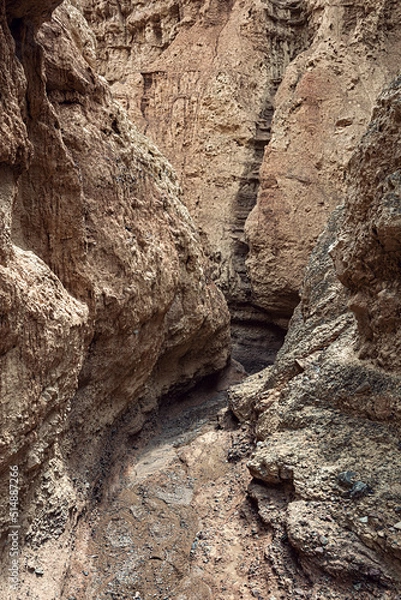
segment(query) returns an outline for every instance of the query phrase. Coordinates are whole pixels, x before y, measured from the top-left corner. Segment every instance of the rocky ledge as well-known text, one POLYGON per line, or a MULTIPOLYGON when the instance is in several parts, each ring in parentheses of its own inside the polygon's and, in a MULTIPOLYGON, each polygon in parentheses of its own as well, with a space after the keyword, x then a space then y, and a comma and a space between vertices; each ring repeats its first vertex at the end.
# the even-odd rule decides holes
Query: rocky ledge
MULTIPOLYGON (((331 597, 331 590, 337 590, 339 597, 363 597, 395 597, 401 581, 401 461, 400 428, 401 420, 400 315, 401 279, 399 267, 401 256, 401 221, 400 217, 401 181, 400 127, 401 79, 396 79, 380 96, 369 127, 352 158, 347 176, 347 198, 345 204, 334 212, 312 255, 306 272, 301 303, 293 316, 285 343, 273 368, 231 390, 231 406, 240 419, 256 422, 257 449, 248 466, 256 481, 249 491, 259 504, 260 516, 277 531, 276 544, 283 534, 300 559, 300 564, 313 583, 331 597), (281 489, 287 491, 287 499, 277 512, 277 499, 281 489)), ((273 559, 284 574, 289 569, 275 555, 273 559)), ((287 591, 291 592, 291 579, 287 579, 287 591)))

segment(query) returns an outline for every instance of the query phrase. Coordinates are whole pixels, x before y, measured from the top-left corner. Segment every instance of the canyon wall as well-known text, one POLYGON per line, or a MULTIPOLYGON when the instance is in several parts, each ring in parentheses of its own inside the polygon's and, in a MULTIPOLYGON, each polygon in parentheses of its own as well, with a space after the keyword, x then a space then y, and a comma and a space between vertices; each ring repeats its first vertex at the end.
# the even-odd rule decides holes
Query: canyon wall
MULTIPOLYGON (((274 367, 246 389, 235 387, 231 393, 231 404, 240 419, 256 421, 256 432, 260 442, 248 466, 256 480, 249 491, 258 503, 261 517, 275 531, 270 557, 285 580, 292 571, 282 560, 277 550, 284 538, 296 553, 304 570, 321 594, 333 591, 372 596, 395 598, 401 577, 401 547, 399 538, 401 526, 400 447, 401 399, 400 326, 401 259, 400 180, 401 158, 400 131, 401 79, 397 78, 380 96, 370 125, 350 161, 346 178, 347 195, 345 205, 337 208, 312 254, 305 276, 301 303, 294 314, 285 343, 274 367)), ((286 585, 289 594, 293 589, 289 578, 286 585)))
POLYGON ((302 2, 218 1, 192 0, 107 2, 86 0, 81 4, 97 39, 97 68, 110 84, 114 95, 126 108, 131 117, 160 147, 176 169, 184 191, 184 201, 200 230, 204 247, 212 266, 212 276, 227 298, 232 313, 233 355, 252 371, 274 361, 275 352, 282 342, 284 332, 271 325, 272 317, 253 302, 250 282, 244 265, 248 248, 244 235, 245 220, 256 202, 259 183, 259 171, 265 146, 269 142, 274 97, 286 66, 310 42, 306 11, 302 2))
POLYGON ((167 3, 156 0, 146 3, 136 0, 123 3, 88 0, 84 3, 84 12, 96 35, 98 69, 110 83, 114 94, 126 107, 133 120, 162 148, 176 169, 185 191, 185 202, 204 236, 205 245, 214 266, 214 277, 233 304, 240 305, 250 300, 250 287, 246 277, 244 259, 246 248, 243 232, 245 219, 255 203, 258 183, 258 172, 264 148, 270 137, 270 123, 273 111, 272 101, 283 71, 291 59, 306 44, 305 17, 298 1, 285 11, 273 4, 266 7, 261 2, 203 1, 173 0, 167 3))
POLYGON ((213 264, 213 277, 228 298, 234 323, 277 323, 285 328, 296 305, 307 259, 333 208, 341 202, 345 191, 343 173, 355 146, 365 130, 378 92, 396 75, 400 58, 399 7, 394 0, 354 2, 323 0, 248 0, 242 1, 192 0, 103 2, 99 0, 83 0, 84 12, 97 38, 97 67, 109 82, 115 95, 126 107, 135 122, 161 147, 177 170, 185 192, 185 202, 202 233, 205 248, 213 264))
MULTIPOLYGON (((94 38, 80 12, 67 1, 44 23, 59 2, 21 2, 1 2, 1 135, 0 146, 1 180, 0 296, 1 308, 0 378, 1 410, 1 551, 5 566, 9 563, 7 538, 10 525, 8 499, 9 466, 19 467, 19 550, 27 544, 24 564, 21 558, 20 595, 29 588, 35 576, 34 556, 50 543, 49 581, 43 577, 41 597, 58 587, 63 575, 60 565, 68 553, 69 531, 101 473, 94 472, 112 424, 129 405, 132 410, 132 433, 140 429, 148 412, 156 406, 159 396, 224 367, 229 355, 229 316, 224 298, 209 276, 198 233, 181 199, 181 191, 173 169, 156 147, 132 126, 125 112, 112 98, 107 83, 94 72, 94 38), (51 559, 58 565, 52 572, 51 559)), ((8 570, 3 569, 1 589, 8 590, 8 570)))
POLYGON ((281 85, 275 98, 275 111, 272 126, 272 138, 266 150, 260 174, 261 180, 257 204, 248 219, 245 229, 250 252, 246 262, 255 302, 278 317, 288 318, 298 302, 304 267, 318 235, 322 230, 332 209, 342 201, 346 192, 344 175, 353 152, 368 124, 375 101, 383 86, 398 74, 401 54, 400 31, 401 7, 392 0, 371 0, 367 2, 337 2, 312 0, 305 2, 309 16, 309 27, 313 34, 313 40, 307 50, 296 57, 286 71, 281 85))
MULTIPOLYGON (((296 572, 293 550, 318 593, 326 594, 328 576, 338 589, 355 584, 368 593, 396 587, 400 570, 401 492, 399 488, 400 310, 400 80, 396 80, 382 95, 367 134, 363 136, 379 91, 399 69, 401 8, 396 0, 343 1, 319 0, 170 0, 134 1, 67 0, 58 8, 59 0, 0 0, 1 97, 0 135, 0 365, 1 433, 0 446, 1 554, 8 564, 8 467, 18 464, 20 477, 20 595, 26 594, 40 577, 40 600, 61 590, 71 554, 72 532, 89 498, 98 499, 107 468, 113 429, 129 407, 130 435, 137 433, 161 396, 224 367, 229 355, 229 313, 219 285, 229 300, 238 346, 240 336, 254 347, 249 363, 270 362, 282 335, 272 324, 285 327, 299 298, 303 267, 333 208, 346 199, 345 207, 336 209, 308 264, 301 297, 275 367, 231 392, 232 407, 239 418, 255 424, 259 445, 249 467, 255 479, 249 490, 273 536, 266 556, 282 579, 283 589, 293 595, 296 572), (272 353, 258 361, 259 347, 272 353)), ((1 589, 8 589, 6 569, 1 576, 1 589)))

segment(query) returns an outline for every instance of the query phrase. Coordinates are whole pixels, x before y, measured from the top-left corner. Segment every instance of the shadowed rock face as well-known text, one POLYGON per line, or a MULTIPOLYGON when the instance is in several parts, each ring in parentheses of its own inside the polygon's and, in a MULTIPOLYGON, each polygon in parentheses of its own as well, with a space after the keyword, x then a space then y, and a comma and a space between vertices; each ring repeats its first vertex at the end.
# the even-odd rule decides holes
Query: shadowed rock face
MULTIPOLYGON (((1 2, 1 89, 0 142, 1 172, 0 300, 1 320, 0 361, 1 427, 2 515, 6 515, 8 465, 18 464, 21 478, 20 501, 21 547, 23 531, 32 547, 64 535, 67 545, 71 516, 81 509, 93 475, 91 468, 102 448, 102 435, 128 405, 137 406, 133 430, 141 428, 145 414, 155 406, 159 395, 224 367, 229 353, 229 317, 224 299, 210 279, 196 230, 180 198, 181 194, 173 169, 153 144, 135 129, 122 109, 113 101, 107 85, 90 67, 93 36, 79 11, 66 1, 50 21, 39 26, 55 7, 56 2, 1 2)), ((2 523, 2 534, 7 533, 7 523, 2 523)))
POLYGON ((358 325, 360 358, 369 359, 378 366, 388 371, 401 372, 400 310, 401 306, 400 284, 401 232, 401 152, 399 144, 399 132, 401 120, 400 103, 400 91, 401 81, 398 77, 380 98, 368 131, 350 162, 350 175, 349 208, 332 253, 339 279, 350 290, 349 307, 354 312, 358 325))
POLYGON ((399 221, 400 124, 401 81, 397 78, 380 96, 369 127, 351 160, 346 178, 347 196, 345 205, 334 212, 312 255, 306 271, 301 303, 294 314, 284 346, 272 371, 248 389, 233 389, 231 403, 242 419, 257 419, 258 436, 262 442, 248 465, 254 477, 272 487, 265 491, 257 486, 252 492, 259 503, 262 518, 269 522, 268 503, 276 488, 291 488, 293 494, 281 527, 316 586, 322 585, 319 573, 324 572, 342 581, 359 582, 361 591, 373 593, 378 589, 399 590, 401 554, 399 541, 401 490, 398 474, 401 468, 400 439, 401 415, 400 315, 399 304, 401 277, 399 267, 401 256, 399 221))

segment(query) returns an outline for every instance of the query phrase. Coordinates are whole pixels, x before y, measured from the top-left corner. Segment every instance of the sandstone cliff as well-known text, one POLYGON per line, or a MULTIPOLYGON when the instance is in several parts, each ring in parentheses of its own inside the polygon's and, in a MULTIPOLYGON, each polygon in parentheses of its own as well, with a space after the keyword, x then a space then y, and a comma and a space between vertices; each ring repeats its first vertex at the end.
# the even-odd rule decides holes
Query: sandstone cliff
MULTIPOLYGON (((346 199, 345 205, 335 211, 309 262, 299 305, 275 367, 231 391, 231 404, 237 416, 255 426, 259 444, 249 466, 255 480, 248 490, 272 536, 268 546, 256 545, 287 597, 299 596, 295 582, 307 578, 314 598, 379 596, 394 599, 400 580, 401 495, 399 438, 401 385, 400 340, 400 80, 396 80, 382 95, 367 134, 363 136, 378 93, 399 69, 401 8, 396 0, 343 1, 319 0, 150 0, 67 0, 56 10, 59 0, 0 0, 0 104, 0 372, 1 430, 0 446, 1 554, 8 565, 8 468, 17 464, 20 472, 20 597, 50 598, 62 591, 72 555, 72 534, 90 499, 99 501, 120 417, 127 440, 138 431, 162 394, 224 367, 229 353, 228 310, 214 279, 227 295, 239 336, 247 335, 256 348, 249 362, 257 363, 259 348, 270 349, 281 340, 279 330, 258 328, 272 322, 285 326, 299 298, 303 266, 333 207, 346 199), (163 149, 169 162, 143 132, 163 149)), ((6 570, 1 574, 0 589, 9 589, 6 570)))
MULTIPOLYGON (((1 2, 1 110, 0 121, 1 201, 0 275, 1 329, 0 354, 1 392, 1 486, 2 546, 4 564, 8 564, 6 537, 8 533, 8 466, 18 464, 20 477, 20 550, 28 542, 24 566, 21 559, 21 595, 35 575, 28 565, 29 549, 47 542, 55 545, 54 560, 61 564, 69 543, 68 532, 94 482, 93 464, 100 457, 108 428, 129 405, 133 408, 132 431, 138 430, 161 394, 175 386, 181 386, 225 366, 229 351, 228 311, 221 293, 210 280, 198 234, 181 199, 181 192, 173 169, 156 147, 133 127, 123 109, 113 101, 107 85, 94 71, 93 36, 79 11, 68 1, 58 8, 50 22, 45 22, 59 2, 1 2)), ((62 578, 62 569, 56 568, 50 577, 62 578)))
POLYGON ((109 82, 116 98, 125 105, 130 115, 166 154, 177 171, 184 190, 184 200, 201 232, 203 243, 212 265, 212 276, 228 299, 233 319, 234 355, 249 368, 255 369, 274 359, 273 349, 282 343, 282 332, 273 327, 260 331, 258 325, 271 323, 271 317, 253 303, 250 282, 246 272, 245 259, 248 249, 244 234, 244 223, 256 200, 259 183, 259 171, 264 149, 269 140, 274 96, 285 68, 298 52, 307 47, 310 33, 307 27, 307 16, 302 2, 292 2, 284 6, 281 2, 196 0, 150 1, 104 2, 96 0, 83 0, 84 13, 97 37, 97 67, 109 82))
POLYGON ((351 159, 346 178, 347 194, 346 204, 335 211, 311 258, 306 272, 301 303, 295 312, 285 344, 273 369, 258 380, 258 387, 234 388, 230 397, 234 409, 242 419, 257 419, 258 448, 248 467, 257 480, 266 482, 268 489, 256 483, 249 490, 258 502, 261 516, 276 532, 271 555, 283 577, 287 590, 291 593, 291 580, 286 578, 291 571, 275 553, 284 534, 317 588, 341 591, 347 596, 353 583, 353 594, 364 593, 393 598, 401 577, 401 548, 399 539, 401 506, 400 468, 401 369, 400 364, 400 215, 400 119, 401 81, 398 77, 381 95, 368 130, 351 159), (330 585, 322 576, 322 572, 334 578, 330 585))
POLYGON ((288 317, 297 303, 303 270, 317 237, 322 230, 332 209, 342 201, 345 193, 344 174, 351 156, 370 119, 373 106, 380 91, 398 73, 401 53, 400 34, 401 8, 397 2, 386 0, 372 0, 368 2, 327 2, 314 0, 305 2, 310 17, 309 27, 313 34, 311 46, 291 63, 275 98, 276 105, 272 127, 272 138, 266 150, 260 174, 261 182, 257 204, 245 225, 250 251, 247 264, 255 302, 277 316, 288 317))
POLYGON ((241 1, 193 0, 103 2, 99 0, 83 0, 84 11, 97 37, 97 67, 110 83, 114 94, 127 108, 130 115, 165 152, 177 170, 185 191, 185 201, 203 234, 203 241, 214 266, 213 276, 227 296, 235 320, 243 323, 276 321, 284 327, 298 301, 303 270, 315 242, 333 208, 341 201, 345 190, 343 173, 352 152, 368 124, 377 94, 397 73, 400 54, 400 6, 393 0, 361 2, 250 0, 241 1), (245 238, 244 224, 258 197, 258 202, 247 222, 245 238))

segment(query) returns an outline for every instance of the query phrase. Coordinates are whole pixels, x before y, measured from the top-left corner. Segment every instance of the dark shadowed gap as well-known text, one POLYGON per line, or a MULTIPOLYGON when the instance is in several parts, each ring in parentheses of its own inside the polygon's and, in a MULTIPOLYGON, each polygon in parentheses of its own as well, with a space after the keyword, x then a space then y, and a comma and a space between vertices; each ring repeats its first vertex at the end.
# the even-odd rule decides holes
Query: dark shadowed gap
MULTIPOLYGON (((246 266, 246 260, 249 250, 244 231, 246 220, 257 202, 260 183, 259 171, 263 161, 265 150, 271 139, 271 126, 274 114, 274 98, 281 82, 286 68, 293 59, 310 45, 311 37, 308 25, 308 15, 304 0, 270 0, 265 7, 266 36, 270 39, 270 52, 267 58, 270 71, 270 78, 262 107, 255 125, 255 133, 251 143, 252 155, 250 160, 245 164, 237 195, 234 199, 232 208, 233 220, 231 228, 232 232, 232 262, 237 277, 226 295, 232 318, 233 358, 242 364, 248 373, 254 373, 274 363, 276 355, 284 340, 285 330, 274 323, 276 317, 283 315, 271 315, 258 305, 252 293, 252 289, 246 266)), ((294 302, 294 307, 297 303, 298 297, 294 302)))

